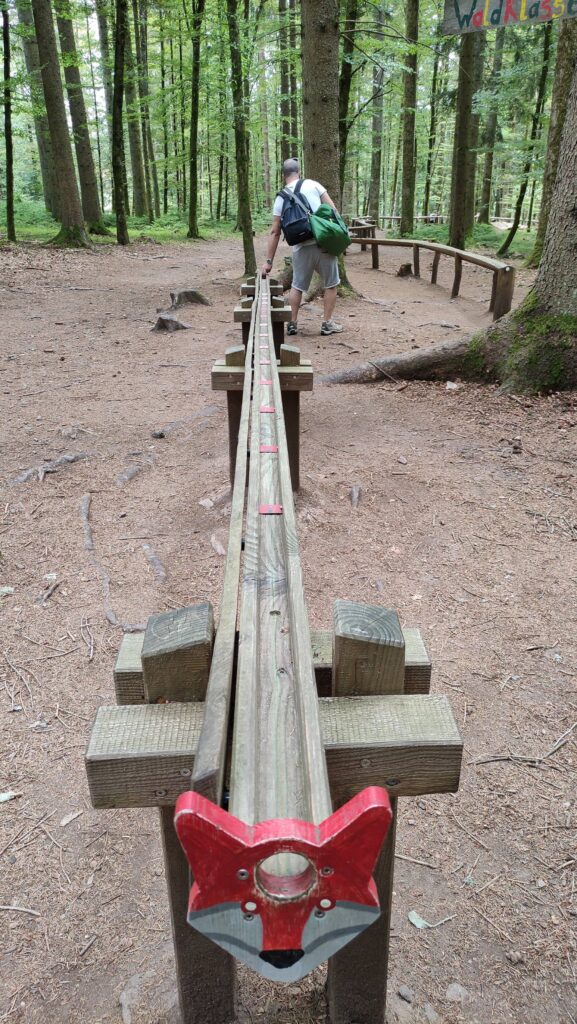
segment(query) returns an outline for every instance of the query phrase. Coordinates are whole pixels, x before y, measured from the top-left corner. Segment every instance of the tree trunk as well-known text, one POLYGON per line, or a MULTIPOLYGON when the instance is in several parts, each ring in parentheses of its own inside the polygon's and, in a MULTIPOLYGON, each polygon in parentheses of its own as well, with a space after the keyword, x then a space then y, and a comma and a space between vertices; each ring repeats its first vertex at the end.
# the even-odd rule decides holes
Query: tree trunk
POLYGON ((296 156, 299 150, 298 141, 298 98, 297 83, 300 76, 297 75, 298 48, 297 43, 298 34, 297 27, 297 19, 296 0, 288 0, 289 12, 289 48, 290 52, 289 69, 290 118, 290 132, 292 155, 296 156))
POLYGON ((103 172, 100 121, 98 109, 98 102, 96 82, 94 70, 90 21, 90 11, 86 7, 85 14, 86 35, 88 50, 88 62, 89 66, 92 91, 92 99, 94 107, 94 115, 98 164, 98 176, 100 192, 100 204, 102 212, 104 212, 105 206, 104 179, 103 172))
POLYGON ((187 201, 188 197, 187 186, 187 165, 186 142, 186 102, 185 79, 183 68, 183 51, 182 20, 179 14, 178 24, 179 26, 178 32, 179 48, 179 72, 180 94, 180 125, 181 147, 181 159, 182 199, 183 209, 187 209, 187 201))
POLYGON ((74 139, 83 213, 89 232, 93 234, 108 235, 108 230, 103 222, 96 173, 90 140, 87 115, 80 75, 79 62, 75 41, 70 0, 58 0, 55 4, 58 30, 64 67, 64 74, 74 139))
POLYGON ((301 9, 303 122, 304 161, 306 175, 322 182, 338 207, 341 199, 339 180, 339 38, 338 5, 334 0, 303 0, 301 9))
POLYGON ((2 0, 3 74, 4 121, 5 137, 6 181, 6 224, 8 241, 16 242, 16 237, 14 213, 14 179, 13 156, 12 115, 11 51, 10 46, 10 34, 9 13, 7 0, 2 0))
POLYGON ((198 217, 198 137, 199 103, 200 55, 200 37, 205 4, 205 0, 192 0, 192 58, 191 81, 191 110, 190 133, 189 174, 189 220, 187 238, 199 238, 198 217))
POLYGON ((280 145, 281 163, 290 158, 292 154, 291 139, 290 106, 291 101, 290 92, 289 67, 289 42, 288 19, 289 13, 288 0, 279 0, 278 6, 279 20, 279 36, 280 88, 280 101, 279 105, 280 121, 280 145))
POLYGON ((560 22, 554 82, 553 86, 549 127, 540 211, 535 245, 527 265, 534 267, 538 266, 541 258, 548 221, 550 207, 557 171, 563 128, 565 121, 574 66, 577 55, 577 20, 568 19, 560 22))
POLYGON ((230 48, 231 68, 231 84, 233 103, 236 161, 237 189, 237 222, 242 232, 245 264, 244 273, 248 276, 256 273, 256 268, 250 200, 250 159, 248 125, 248 117, 246 108, 241 46, 237 7, 237 0, 227 0, 227 16, 230 48))
POLYGON ((340 193, 342 197, 345 181, 346 157, 348 135, 350 128, 349 113, 351 88, 353 72, 354 43, 357 21, 359 14, 359 0, 346 0, 345 15, 342 37, 342 56, 339 80, 339 177, 340 193))
MULTIPOLYGON (((391 193, 391 198, 390 213, 391 217, 395 217, 395 211, 397 206, 399 171, 401 159, 403 135, 403 118, 401 113, 399 119, 398 132, 393 172, 393 179, 391 193)), ((395 221, 391 221, 392 226, 395 221)))
POLYGON ((460 249, 465 249, 466 231, 466 216, 467 184, 469 173, 471 134, 471 120, 474 74, 474 64, 476 44, 474 33, 468 33, 461 36, 457 101, 453 152, 449 244, 460 249))
MULTIPOLYGON (((479 113, 472 109, 471 116, 470 139, 470 148, 467 171, 465 206, 465 237, 472 235, 475 221, 475 205, 477 165, 479 140, 480 120, 479 113)), ((472 91, 472 99, 473 105, 475 96, 482 88, 483 82, 484 56, 486 40, 486 32, 473 33, 475 44, 472 91)))
POLYGON ((143 150, 141 134, 141 120, 138 100, 135 83, 136 75, 129 23, 127 18, 123 48, 123 69, 124 91, 126 102, 126 112, 132 180, 132 210, 135 217, 145 217, 152 223, 152 211, 150 205, 150 195, 147 187, 144 169, 143 150))
MULTIPOLYGON (((272 198, 271 165, 270 157, 269 124, 267 92, 267 84, 264 75, 260 85, 260 107, 262 142, 262 161, 263 177, 264 205, 267 209, 271 206, 272 198)), ((259 61, 261 67, 265 68, 266 56, 264 50, 260 50, 259 61)))
POLYGON ((403 138, 402 147, 403 159, 401 219, 400 234, 412 236, 414 229, 415 185, 416 173, 415 127, 416 117, 417 85, 417 51, 419 20, 419 0, 406 0, 406 40, 410 48, 405 57, 403 112, 403 138))
POLYGON ((163 212, 165 216, 168 212, 169 196, 168 167, 169 159, 168 118, 167 84, 166 59, 165 26, 163 10, 161 5, 158 12, 159 17, 160 51, 160 66, 162 101, 163 105, 162 110, 163 145, 163 171, 162 194, 163 212))
POLYGON ((549 63, 552 22, 544 24, 543 31, 543 56, 534 112, 532 117, 528 151, 522 173, 522 178, 517 199, 512 226, 505 240, 497 251, 497 255, 504 255, 508 250, 516 234, 520 221, 523 204, 528 186, 535 146, 539 131, 545 100, 549 63))
POLYGON ((19 23, 21 30, 21 39, 27 71, 30 80, 34 125, 39 157, 45 205, 52 216, 58 219, 57 192, 53 157, 48 121, 45 111, 38 49, 35 34, 34 21, 31 7, 23 0, 18 0, 17 7, 19 23))
POLYGON ((431 88, 430 111, 430 117, 425 185, 422 214, 425 218, 429 216, 429 211, 433 166, 434 156, 436 144, 437 126, 437 88, 440 58, 440 43, 436 43, 431 88))
POLYGON ((223 209, 224 180, 226 155, 228 142, 228 128, 226 115, 227 111, 226 76, 226 59, 224 33, 221 31, 219 39, 219 55, 220 59, 218 87, 219 131, 219 156, 218 185, 216 211, 216 220, 220 221, 223 209))
POLYGON ((114 71, 112 131, 113 148, 112 153, 113 178, 114 188, 117 231, 117 240, 120 245, 126 245, 130 243, 126 221, 125 200, 125 178, 124 143, 122 117, 123 108, 124 88, 125 55, 128 26, 128 15, 127 0, 116 0, 115 54, 114 71))
POLYGON ((488 114, 486 123, 483 143, 485 152, 482 188, 478 219, 478 223, 489 224, 494 155, 497 136, 498 114, 498 104, 505 35, 505 27, 497 29, 492 70, 489 85, 489 92, 491 96, 491 107, 488 114))
POLYGON ((147 44, 147 0, 132 0, 136 63, 137 61, 137 78, 141 120, 145 179, 148 197, 149 217, 151 224, 155 216, 160 218, 160 195, 156 162, 153 148, 149 110, 148 61, 147 44))
POLYGON ((49 0, 33 0, 32 5, 41 70, 43 89, 51 140, 58 191, 58 206, 61 229, 52 244, 67 246, 90 247, 90 242, 86 233, 67 122, 51 5, 49 0))

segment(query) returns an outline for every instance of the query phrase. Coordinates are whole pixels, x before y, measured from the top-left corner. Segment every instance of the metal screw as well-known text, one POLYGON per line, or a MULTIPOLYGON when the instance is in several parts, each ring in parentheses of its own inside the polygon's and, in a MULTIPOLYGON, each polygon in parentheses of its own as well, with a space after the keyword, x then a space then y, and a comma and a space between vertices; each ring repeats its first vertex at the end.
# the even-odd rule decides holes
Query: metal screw
POLYGON ((370 767, 371 763, 370 759, 366 758, 362 758, 360 764, 361 762, 361 767, 366 768, 370 767))
POLYGON ((181 769, 179 773, 181 777, 190 777, 191 775, 191 770, 189 769, 181 769))
POLYGON ((240 880, 244 881, 248 879, 249 877, 249 871, 246 869, 239 869, 237 873, 237 878, 240 880))
POLYGON ((321 919, 325 917, 325 915, 324 911, 318 909, 316 910, 315 911, 315 916, 317 919, 321 919))
POLYGON ((400 781, 399 779, 393 778, 385 781, 385 785, 389 787, 393 787, 399 785, 400 781))
POLYGON ((254 915, 250 913, 247 913, 243 915, 245 921, 249 922, 254 920, 254 915))
POLYGON ((160 798, 167 796, 168 791, 165 789, 159 789, 155 791, 155 796, 159 797, 160 798))
POLYGON ((325 866, 321 868, 321 875, 325 876, 329 876, 333 874, 335 870, 331 867, 329 866, 325 866))

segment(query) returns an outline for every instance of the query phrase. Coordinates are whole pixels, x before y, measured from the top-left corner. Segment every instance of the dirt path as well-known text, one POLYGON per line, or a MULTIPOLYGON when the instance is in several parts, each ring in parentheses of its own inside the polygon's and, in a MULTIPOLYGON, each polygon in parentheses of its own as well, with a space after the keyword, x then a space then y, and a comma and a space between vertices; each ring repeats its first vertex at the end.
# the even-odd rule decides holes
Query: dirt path
MULTIPOLYGON (((225 401, 210 390, 210 365, 239 334, 232 324, 241 247, 235 242, 55 254, 39 249, 2 250, 3 347, 0 368, 3 405, 0 585, 14 590, 3 595, 0 655, 1 790, 20 794, 0 807, 0 905, 25 907, 37 914, 0 910, 1 1021, 52 1024, 175 1024, 174 985, 161 856, 155 812, 92 811, 88 799, 82 757, 96 707, 113 701, 112 669, 123 626, 144 624, 150 613, 206 599, 218 606, 223 564, 211 541, 226 543, 229 517, 225 401), (171 335, 150 334, 157 307, 166 306, 170 289, 199 286, 216 304, 184 312, 192 329, 171 335), (94 551, 85 549, 80 507, 89 494, 94 551), (79 456, 39 478, 28 471, 66 456, 79 456), (150 552, 162 562, 167 580, 156 578, 150 552)), ((565 1024, 577 1020, 576 735, 569 731, 577 719, 575 450, 577 406, 574 396, 520 401, 487 388, 388 383, 363 387, 320 387, 303 399, 301 491, 297 503, 305 580, 312 626, 329 628, 334 597, 396 606, 404 624, 421 626, 433 657, 433 690, 448 694, 467 743, 459 794, 400 801, 398 853, 430 864, 430 868, 399 859, 395 887, 389 1021, 492 1024, 565 1024), (439 928, 418 932, 406 917, 415 911, 439 928), (361 486, 361 504, 353 511, 348 494, 353 483, 361 486), (414 990, 411 1004, 396 995, 401 983, 414 990), (461 1002, 447 998, 451 984, 462 985, 461 1002)), ((338 306, 347 331, 336 340, 319 337, 320 306, 303 309, 300 343, 318 373, 486 324, 490 279, 480 270, 465 270, 461 299, 450 303, 446 290, 394 275, 404 255, 388 251, 380 273, 371 272, 369 253, 351 256, 351 278, 365 296, 338 306)), ((298 985, 280 989, 242 972, 242 1019, 272 1024, 309 1024, 325 1019, 322 970, 298 985)), ((519 296, 531 279, 521 271, 519 296)))

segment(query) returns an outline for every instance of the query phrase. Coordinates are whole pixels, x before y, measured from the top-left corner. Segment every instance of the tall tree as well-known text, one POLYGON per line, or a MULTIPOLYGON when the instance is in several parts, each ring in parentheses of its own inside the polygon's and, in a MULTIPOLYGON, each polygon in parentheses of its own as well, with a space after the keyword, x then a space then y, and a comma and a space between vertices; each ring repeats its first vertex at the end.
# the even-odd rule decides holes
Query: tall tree
POLYGON ((508 250, 515 236, 520 222, 524 199, 527 191, 536 143, 538 136, 545 102, 550 53, 552 22, 543 25, 543 52, 534 110, 532 115, 529 142, 522 171, 522 176, 514 212, 513 223, 504 241, 497 251, 497 255, 504 255, 508 250))
POLYGON ((480 122, 480 114, 475 108, 475 96, 481 90, 483 82, 484 60, 486 37, 486 32, 474 33, 475 47, 473 62, 472 104, 470 132, 470 149, 468 161, 465 204, 465 236, 467 237, 472 234, 475 220, 475 207, 476 185, 480 122))
POLYGON ((200 56, 200 38, 205 5, 205 0, 192 0, 192 55, 191 88, 190 150, 189 159, 189 209, 188 238, 199 238, 198 215, 198 200, 199 196, 198 181, 198 138, 199 104, 200 56))
POLYGON ((52 12, 49 0, 32 0, 32 5, 41 70, 43 89, 51 140, 58 191, 58 209, 61 228, 53 243, 57 245, 91 247, 86 232, 67 122, 52 12))
POLYGON ((131 39, 130 26, 127 18, 124 45, 124 59, 123 66, 124 88, 124 96, 126 103, 126 117, 132 178, 132 207, 133 215, 137 217, 146 217, 150 224, 153 219, 152 200, 150 192, 150 179, 147 185, 145 176, 140 112, 136 86, 136 72, 131 39))
POLYGON ((256 259, 254 247, 250 195, 250 148, 248 128, 248 112, 246 106, 246 97, 237 4, 239 0, 227 0, 227 16, 231 64, 231 83, 235 139, 237 190, 237 222, 242 232, 245 264, 244 275, 256 274, 256 259))
MULTIPOLYGON (((384 68, 380 62, 376 60, 373 70, 372 87, 373 85, 371 139, 371 161, 368 203, 368 214, 378 222, 380 204, 383 138, 384 84, 384 68)), ((375 35, 378 40, 382 40, 385 18, 385 13, 382 6, 378 6, 375 12, 375 35)))
POLYGON ((541 258, 547 227, 551 202, 556 178, 563 131, 568 104, 574 66, 577 58, 577 20, 567 19, 559 23, 559 31, 549 127, 540 211, 535 245, 529 261, 529 266, 538 266, 541 258))
POLYGON ((430 115, 425 185, 422 213, 424 217, 428 217, 429 213, 434 158, 437 139, 437 93, 442 44, 437 42, 434 49, 434 56, 430 98, 430 115))
POLYGON ((16 235, 14 213, 14 177, 13 154, 12 117, 12 96, 11 61, 9 10, 7 0, 2 0, 1 4, 2 12, 3 62, 3 88, 5 143, 6 173, 6 216, 7 236, 9 241, 16 242, 16 235))
POLYGON ((305 173, 324 185, 338 207, 340 203, 339 164, 339 0, 302 0, 301 14, 302 62, 302 111, 305 173))
POLYGON ((359 13, 359 0, 346 0, 344 22, 342 32, 342 56, 339 80, 339 176, 340 194, 342 195, 345 183, 347 144, 350 127, 349 114, 351 87, 353 74, 353 62, 356 30, 359 13))
POLYGON ((116 218, 117 240, 120 245, 129 245, 129 238, 126 218, 125 199, 126 172, 124 157, 124 143, 122 118, 123 112, 125 61, 125 51, 128 21, 128 0, 116 0, 115 44, 112 121, 112 141, 113 147, 112 156, 113 178, 116 218))
POLYGON ((64 67, 64 74, 70 111, 84 218, 90 233, 108 236, 109 232, 103 221, 95 167, 90 139, 87 114, 80 74, 79 60, 77 54, 70 0, 56 0, 55 6, 60 45, 64 67))
POLYGON ((278 6, 279 20, 279 37, 280 89, 280 102, 279 106, 280 116, 279 126, 280 130, 280 149, 281 163, 292 155, 291 134, 291 121, 290 117, 291 105, 289 69, 289 29, 288 22, 289 4, 288 0, 279 0, 278 6))
POLYGON ((416 179, 416 138, 415 134, 418 66, 417 53, 419 18, 419 0, 406 0, 406 23, 405 32, 406 40, 409 45, 405 58, 403 109, 403 140, 402 144, 403 166, 401 195, 402 199, 400 231, 401 235, 412 235, 414 226, 415 189, 416 179))
POLYGON ((297 155, 299 150, 298 137, 298 97, 297 84, 299 77, 297 70, 299 51, 297 44, 298 33, 297 16, 297 0, 288 0, 289 12, 289 49, 290 53, 289 68, 290 117, 290 134, 292 146, 292 155, 297 155))
POLYGON ((467 214, 467 185, 469 177, 469 168, 471 157, 471 120, 474 78, 474 67, 476 43, 474 33, 466 33, 461 38, 460 46, 457 106, 454 135, 449 238, 449 244, 460 249, 465 249, 467 214))
POLYGON ((58 217, 56 181, 50 134, 44 103, 39 59, 32 10, 27 0, 17 0, 17 9, 22 46, 29 80, 33 115, 45 204, 47 209, 54 217, 58 217))
POLYGON ((142 125, 142 136, 145 176, 148 193, 152 198, 154 216, 160 217, 160 194, 157 167, 154 151, 150 118, 147 29, 148 23, 148 0, 132 0, 135 52, 137 67, 137 77, 142 125))
POLYGON ((503 53, 505 38, 505 26, 496 30, 493 64, 489 84, 489 90, 491 97, 491 104, 486 121, 483 142, 483 147, 485 152, 482 187, 478 218, 478 222, 488 224, 489 218, 492 184, 494 155, 497 136, 499 101, 500 80, 503 60, 503 53))

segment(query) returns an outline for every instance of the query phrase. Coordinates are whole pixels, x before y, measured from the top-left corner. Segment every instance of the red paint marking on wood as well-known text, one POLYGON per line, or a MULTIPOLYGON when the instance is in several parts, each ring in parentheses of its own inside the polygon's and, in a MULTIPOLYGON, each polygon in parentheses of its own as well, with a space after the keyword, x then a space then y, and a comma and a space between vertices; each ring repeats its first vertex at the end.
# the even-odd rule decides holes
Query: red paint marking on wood
POLYGON ((274 445, 262 444, 259 449, 260 453, 278 453, 278 446, 274 445))
POLYGON ((280 504, 259 504, 259 515, 279 515, 283 514, 283 506, 280 504))

